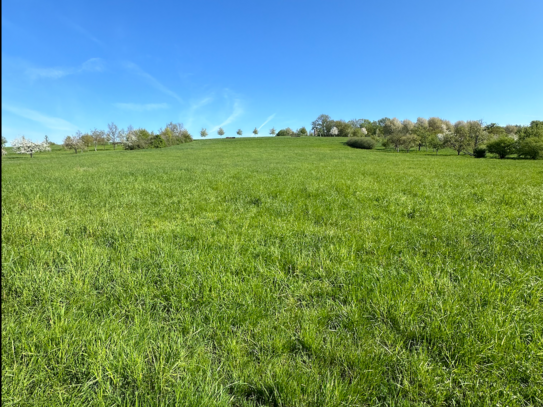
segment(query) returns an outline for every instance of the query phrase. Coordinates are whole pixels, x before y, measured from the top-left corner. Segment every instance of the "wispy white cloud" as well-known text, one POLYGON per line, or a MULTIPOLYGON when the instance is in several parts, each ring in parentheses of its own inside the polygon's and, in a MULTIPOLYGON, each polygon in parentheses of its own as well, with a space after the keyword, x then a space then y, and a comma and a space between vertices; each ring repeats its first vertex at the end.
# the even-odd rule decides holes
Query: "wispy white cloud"
POLYGON ((186 120, 186 124, 187 128, 193 127, 192 126, 195 116, 197 110, 212 102, 215 98, 211 95, 208 96, 204 97, 197 101, 191 101, 190 106, 188 110, 184 115, 184 117, 186 120))
POLYGON ((137 65, 131 62, 125 63, 125 67, 132 72, 144 78, 149 83, 158 90, 174 98, 183 104, 183 99, 176 94, 176 93, 169 89, 160 82, 150 74, 144 71, 137 65))
POLYGON ((31 110, 32 109, 21 108, 5 104, 2 104, 2 110, 5 110, 18 116, 38 123, 42 125, 47 128, 54 130, 59 130, 63 131, 72 132, 78 129, 75 125, 61 118, 54 117, 46 115, 37 111, 31 110))
POLYGON ((190 110, 195 111, 208 104, 212 102, 213 101, 213 97, 212 96, 209 96, 205 97, 196 102, 192 102, 190 108, 190 110))
POLYGON ((66 76, 79 73, 90 72, 102 72, 105 68, 105 64, 103 60, 99 58, 91 58, 86 61, 76 68, 70 67, 59 67, 49 68, 29 66, 23 72, 32 80, 43 78, 50 79, 59 79, 66 76))
POLYGON ((258 128, 259 132, 264 126, 265 125, 270 121, 273 119, 276 114, 275 112, 274 114, 273 114, 266 119, 266 121, 258 128))
POLYGON ((125 110, 141 112, 144 111, 151 111, 170 108, 168 107, 170 106, 166 103, 152 104, 146 104, 126 103, 115 103, 114 105, 118 108, 125 110))
POLYGON ((106 48, 105 44, 101 41, 99 40, 88 31, 79 25, 75 23, 64 18, 62 18, 66 24, 87 38, 92 41, 104 48, 106 48))
POLYGON ((104 61, 100 58, 90 58, 82 64, 78 71, 81 72, 101 72, 105 70, 105 65, 104 61))
POLYGON ((73 73, 73 70, 69 69, 59 68, 43 68, 33 67, 25 70, 25 73, 30 79, 35 80, 40 78, 57 79, 64 77, 73 73))
POLYGON ((216 131, 221 127, 225 126, 233 121, 242 114, 244 113, 244 110, 239 99, 235 99, 237 100, 234 100, 233 108, 233 112, 231 114, 225 121, 211 129, 211 133, 215 132, 216 131))

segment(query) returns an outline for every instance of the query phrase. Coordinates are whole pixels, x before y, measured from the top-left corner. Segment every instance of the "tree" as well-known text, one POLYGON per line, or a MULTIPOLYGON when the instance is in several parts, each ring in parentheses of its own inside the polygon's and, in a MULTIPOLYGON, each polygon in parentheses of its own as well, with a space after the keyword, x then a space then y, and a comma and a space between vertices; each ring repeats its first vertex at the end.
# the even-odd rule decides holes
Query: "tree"
POLYGON ((535 137, 531 137, 520 141, 518 152, 519 156, 523 157, 527 157, 532 159, 536 159, 543 156, 543 139, 535 137))
POLYGON ((80 150, 82 151, 85 147, 85 146, 82 140, 82 135, 80 131, 78 131, 72 136, 67 136, 64 140, 63 145, 65 149, 69 150, 73 149, 75 152, 76 155, 79 149, 80 150))
POLYGON ((118 126, 114 123, 113 122, 108 124, 108 130, 107 135, 114 147, 114 151, 116 148, 116 144, 118 144, 119 140, 119 131, 118 126))
POLYGON ((159 133, 162 138, 165 142, 166 144, 170 146, 173 145, 173 141, 174 137, 172 130, 170 128, 166 127, 165 129, 160 132, 159 133))
POLYGON ((160 148, 167 147, 167 145, 164 139, 160 134, 155 134, 157 135, 152 135, 149 140, 149 147, 152 148, 160 148))
POLYGON ((218 129, 217 133, 219 136, 223 136, 225 133, 225 132, 222 128, 222 127, 218 129))
POLYGON ((2 142, 1 140, 2 146, 2 156, 7 155, 7 151, 5 149, 7 143, 7 139, 3 136, 2 137, 2 142))
POLYGON ((330 127, 329 135, 335 137, 337 136, 342 137, 351 137, 353 133, 353 126, 349 123, 343 120, 340 120, 336 121, 331 121, 330 123, 331 129, 330 127), (334 126, 338 131, 336 135, 334 135, 331 133, 334 126))
POLYGON ((506 125, 504 128, 506 134, 511 136, 516 134, 515 133, 517 132, 518 128, 518 126, 510 125, 506 125))
POLYGON ((236 133, 237 135, 241 136, 243 133, 241 129, 238 129, 236 133))
POLYGON ((384 124, 383 129, 385 136, 390 144, 392 144, 398 153, 401 145, 401 137, 403 136, 404 128, 401 122, 396 118, 392 118, 394 119, 389 120, 384 124))
POLYGON ((282 129, 278 132, 277 132, 276 136, 279 137, 283 137, 292 135, 286 130, 288 129, 282 129))
POLYGON ((136 129, 138 130, 133 130, 127 133, 122 141, 124 149, 130 150, 147 148, 149 146, 151 137, 154 136, 145 129, 136 129))
MULTIPOLYGON (((166 125, 164 130, 161 129, 159 132, 168 145, 176 145, 184 143, 193 141, 192 137, 182 123, 175 123, 171 122, 166 125)), ((207 130, 206 133, 207 136, 207 130)))
POLYGON ((468 126, 464 121, 457 121, 454 125, 454 131, 450 134, 446 140, 446 144, 457 152, 459 156, 461 152, 466 150, 470 144, 470 140, 468 126))
POLYGON ((428 138, 428 146, 435 151, 436 155, 438 154, 438 151, 444 147, 444 138, 443 134, 439 133, 440 134, 431 134, 428 138))
POLYGON ((525 126, 520 128, 516 131, 517 138, 521 141, 528 138, 536 138, 543 139, 543 121, 532 121, 529 126, 525 126))
POLYGON ((336 137, 339 133, 339 132, 338 128, 334 126, 330 131, 330 134, 332 137, 336 137))
POLYGON ((252 133, 256 136, 257 134, 258 136, 259 131, 256 127, 255 128, 252 133))
POLYGON ((349 137, 359 138, 364 136, 366 134, 363 134, 362 129, 358 127, 353 127, 349 137))
POLYGON ((200 131, 200 135, 203 139, 204 138, 208 135, 207 129, 206 131, 206 128, 202 128, 202 130, 200 131))
POLYGON ((495 137, 501 135, 505 135, 504 129, 494 124, 492 124, 483 129, 482 124, 482 120, 474 121, 476 120, 471 120, 466 123, 468 142, 466 147, 466 151, 469 148, 473 149, 477 148, 487 140, 489 134, 495 137), (489 131, 485 130, 488 127, 489 131))
POLYGON ((430 132, 430 134, 435 135, 440 134, 443 130, 442 126, 443 124, 443 120, 437 117, 432 117, 427 121, 428 125, 428 128, 430 132))
POLYGON ((488 153, 497 154, 501 160, 509 155, 514 154, 516 141, 512 137, 506 136, 502 136, 498 138, 487 143, 487 149, 488 153))
POLYGON ((308 133, 307 129, 303 126, 297 130, 297 134, 301 136, 307 136, 308 134, 308 133))
POLYGON ((362 136, 367 136, 368 134, 368 133, 365 127, 361 127, 363 128, 360 128, 360 133, 361 131, 362 136))
POLYGON ((97 146, 98 144, 102 144, 104 145, 104 147, 107 142, 105 131, 101 130, 99 130, 95 128, 91 132, 91 138, 92 136, 95 151, 97 151, 97 146))
POLYGON ((506 132, 504 127, 502 127, 495 123, 491 123, 484 126, 485 127, 482 126, 483 122, 484 121, 480 120, 478 121, 474 121, 474 122, 479 124, 482 132, 486 133, 486 134, 492 138, 495 138, 506 135, 506 132))
POLYGON ((408 119, 404 119, 402 122, 402 133, 405 135, 407 135, 411 133, 414 127, 414 123, 410 120, 408 119))
POLYGON ((418 150, 420 151, 422 146, 426 146, 426 150, 428 149, 427 142, 428 142, 428 138, 430 134, 429 129, 428 122, 425 118, 419 117, 416 122, 413 129, 413 133, 419 138, 418 145, 418 150))
POLYGON ((316 136, 324 137, 328 136, 330 131, 333 126, 332 125, 330 116, 323 114, 321 114, 316 120, 312 122, 312 129, 314 132, 316 136))
POLYGON ((35 152, 36 153, 46 151, 50 151, 49 143, 45 141, 39 143, 35 143, 27 139, 23 136, 19 137, 21 138, 16 139, 11 142, 11 146, 13 147, 13 151, 18 154, 29 154, 32 159, 35 152))
POLYGON ((273 129, 270 129, 269 133, 271 136, 275 136, 276 132, 275 128, 271 128, 273 129))
POLYGON ((91 135, 87 133, 81 136, 81 139, 83 143, 87 148, 91 146, 92 145, 94 140, 93 139, 92 135, 91 135))
POLYGON ((409 152, 412 147, 416 146, 419 140, 418 136, 414 134, 410 133, 406 134, 400 138, 400 143, 403 148, 408 152, 409 152))

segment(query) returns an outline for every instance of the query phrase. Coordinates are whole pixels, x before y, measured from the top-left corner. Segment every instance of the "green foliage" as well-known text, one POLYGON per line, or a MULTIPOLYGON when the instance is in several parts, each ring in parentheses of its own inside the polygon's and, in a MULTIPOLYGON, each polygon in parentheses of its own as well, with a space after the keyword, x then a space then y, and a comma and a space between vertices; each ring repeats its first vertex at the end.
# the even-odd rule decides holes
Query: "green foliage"
POLYGON ((532 121, 529 126, 525 127, 521 127, 516 133, 518 137, 518 139, 522 141, 522 140, 530 138, 534 138, 543 139, 543 121, 532 121))
POLYGON ((275 137, 283 137, 290 136, 290 134, 286 129, 282 129, 277 132, 275 137))
POLYGON ((432 134, 430 135, 429 135, 427 143, 430 148, 435 151, 437 156, 438 151, 444 148, 445 146, 445 142, 443 138, 442 138, 437 134, 432 134))
POLYGON ((123 147, 127 150, 131 150, 144 149, 149 147, 151 138, 153 137, 150 132, 145 129, 141 128, 132 131, 132 132, 126 135, 126 139, 123 143, 123 147))
MULTIPOLYGON (((160 135, 165 142, 168 146, 174 145, 174 140, 173 142, 174 137, 173 133, 170 128, 166 127, 163 131, 160 132, 160 135)), ((159 147, 155 147, 153 148, 157 148, 159 147)))
POLYGON ((487 151, 486 147, 476 147, 473 151, 473 156, 476 158, 485 158, 486 156, 487 151))
POLYGON ((180 144, 192 142, 193 140, 193 138, 188 131, 189 130, 185 130, 181 132, 178 139, 180 144))
POLYGON ((225 132, 222 128, 222 127, 218 129, 217 133, 219 136, 223 136, 225 133, 225 132))
POLYGON ((353 131, 353 127, 348 123, 343 120, 340 120, 336 121, 332 121, 332 127, 336 127, 338 130, 338 134, 335 136, 340 137, 351 137, 352 131, 353 131))
POLYGON ((376 145, 376 142, 372 139, 368 137, 351 137, 353 138, 349 138, 346 142, 346 146, 347 145, 351 147, 363 149, 374 149, 376 145))
POLYGON ((419 140, 418 136, 414 134, 406 134, 400 138, 400 143, 403 148, 409 153, 410 149, 417 145, 417 144, 419 140))
POLYGON ((300 128, 295 132, 300 136, 308 136, 308 132, 306 128, 304 127, 302 127, 300 128))
POLYGON ((518 156, 525 157, 533 159, 537 159, 543 156, 543 138, 531 137, 520 141, 518 151, 518 156))
POLYGON ((488 153, 494 154, 498 155, 500 159, 504 158, 515 153, 516 145, 516 141, 512 138, 507 136, 503 136, 498 138, 487 143, 487 149, 488 153))
POLYGON ((331 129, 334 127, 332 118, 325 114, 321 114, 316 120, 312 122, 312 130, 316 132, 316 136, 321 137, 329 137, 331 129))
POLYGON ((159 134, 158 134, 150 137, 149 142, 149 147, 152 148, 162 148, 167 147, 167 145, 165 141, 161 135, 159 134))
POLYGON ((243 133, 241 129, 237 129, 239 130, 235 133, 240 136, 243 134, 243 133))
POLYGON ((361 128, 357 127, 353 127, 351 132, 350 137, 364 137, 363 133, 362 132, 361 128))

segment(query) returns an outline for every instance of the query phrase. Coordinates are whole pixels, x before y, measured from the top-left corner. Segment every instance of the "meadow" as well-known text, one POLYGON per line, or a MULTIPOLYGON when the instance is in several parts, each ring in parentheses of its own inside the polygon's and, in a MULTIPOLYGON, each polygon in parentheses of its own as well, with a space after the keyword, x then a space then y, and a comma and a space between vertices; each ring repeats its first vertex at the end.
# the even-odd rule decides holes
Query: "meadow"
POLYGON ((159 150, 42 153, 32 158, 10 154, 2 159, 2 405, 7 406, 378 406, 543 406, 543 161, 476 159, 452 151, 403 153, 348 148, 341 138, 286 137, 199 141, 159 150))

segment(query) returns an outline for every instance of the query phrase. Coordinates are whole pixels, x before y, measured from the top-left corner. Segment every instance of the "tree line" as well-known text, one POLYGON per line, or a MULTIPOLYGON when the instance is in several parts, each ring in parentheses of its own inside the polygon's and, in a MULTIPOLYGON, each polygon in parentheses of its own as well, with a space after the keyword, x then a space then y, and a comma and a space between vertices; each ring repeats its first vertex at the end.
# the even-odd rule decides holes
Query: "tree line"
POLYGON ((330 116, 322 114, 312 123, 312 135, 318 137, 368 137, 381 144, 386 148, 391 147, 397 151, 404 150, 408 152, 412 149, 429 149, 436 152, 445 148, 450 148, 456 151, 458 155, 467 154, 476 157, 484 157, 488 153, 496 154, 501 158, 513 155, 535 159, 543 155, 543 121, 532 121, 529 126, 513 125, 500 126, 495 123, 486 124, 481 120, 458 121, 453 124, 447 120, 436 117, 427 119, 419 117, 416 122, 406 119, 401 121, 396 118, 385 118, 375 121, 364 119, 359 119, 347 121, 341 120, 332 120, 330 116))
POLYGON ((72 150, 76 153, 93 147, 96 152, 99 145, 104 146, 108 144, 113 145, 114 150, 119 145, 128 150, 166 147, 191 142, 194 140, 186 128, 182 125, 184 124, 171 122, 157 132, 147 130, 143 128, 136 129, 129 125, 126 129, 119 128, 114 122, 108 124, 108 129, 104 130, 94 129, 89 132, 84 134, 78 131, 73 135, 68 136, 64 139, 63 144, 64 148, 72 150))
MULTIPOLYGON (((378 143, 387 148, 394 148, 397 152, 423 148, 436 152, 445 148, 451 148, 459 154, 467 154, 478 158, 483 157, 490 153, 502 158, 512 155, 535 159, 543 156, 543 121, 532 121, 529 126, 515 125, 500 126, 495 123, 486 124, 481 120, 458 121, 453 124, 449 121, 438 117, 424 118, 419 117, 415 123, 408 119, 401 121, 396 118, 383 118, 373 122, 367 119, 343 120, 333 120, 330 116, 323 114, 312 122, 311 133, 304 126, 295 131, 287 127, 277 132, 274 127, 269 130, 269 135, 299 137, 304 136, 327 137, 347 137, 357 139, 348 145, 360 148, 372 148, 378 143)), ((114 123, 109 123, 106 130, 94 129, 86 133, 78 131, 64 139, 62 146, 77 153, 93 147, 96 152, 99 146, 112 145, 115 150, 118 145, 128 150, 165 147, 194 141, 184 124, 171 122, 156 133, 142 128, 134 129, 131 125, 126 129, 121 129, 114 123)), ((34 153, 50 150, 50 143, 46 135, 44 141, 36 143, 22 136, 10 142, 14 152, 28 154, 32 157, 34 153)), ((2 155, 6 154, 5 146, 8 141, 2 136, 2 155)), ((209 133, 203 127, 199 135, 204 139, 209 133)), ((221 126, 217 131, 218 136, 226 135, 221 126)), ((260 133, 256 126, 252 132, 255 136, 260 133)), ((235 134, 242 136, 244 132, 239 128, 235 134)))
MULTIPOLYGON (((127 150, 143 149, 148 148, 161 148, 190 142, 194 141, 187 129, 185 129, 182 123, 175 123, 171 122, 157 132, 147 130, 143 128, 136 129, 129 125, 126 129, 119 128, 114 122, 108 124, 107 130, 94 129, 88 132, 84 133, 78 130, 72 135, 66 136, 62 143, 63 147, 68 150, 72 150, 76 153, 93 148, 96 152, 100 145, 104 150, 107 145, 113 145, 114 151, 118 145, 127 150)), ((20 154, 27 154, 31 156, 36 153, 49 151, 52 144, 46 135, 43 142, 34 142, 22 136, 10 142, 13 152, 20 154)), ((2 136, 2 156, 7 154, 5 147, 8 144, 6 138, 2 136)))

